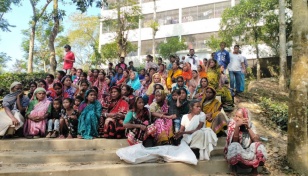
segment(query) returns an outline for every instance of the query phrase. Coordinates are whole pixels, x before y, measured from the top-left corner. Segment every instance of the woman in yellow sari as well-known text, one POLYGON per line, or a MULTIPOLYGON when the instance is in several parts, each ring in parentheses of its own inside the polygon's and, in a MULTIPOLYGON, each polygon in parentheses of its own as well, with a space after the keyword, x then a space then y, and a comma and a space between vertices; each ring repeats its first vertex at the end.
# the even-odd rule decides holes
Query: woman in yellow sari
POLYGON ((228 128, 227 127, 227 121, 225 117, 221 111, 221 105, 222 105, 216 98, 216 92, 214 88, 210 86, 208 86, 204 95, 201 102, 202 111, 206 114, 206 119, 205 126, 210 128, 217 134, 224 134, 223 128, 224 129, 228 128))
MULTIPOLYGON (((149 86, 146 92, 146 95, 149 96, 153 94, 154 92, 154 85, 157 84, 162 84, 162 78, 160 74, 158 73, 154 73, 156 74, 153 74, 152 78, 152 82, 149 86)), ((168 93, 168 90, 165 85, 163 85, 164 89, 164 92, 167 93, 168 93)))
POLYGON ((207 76, 209 84, 210 85, 214 87, 216 90, 219 86, 220 75, 219 68, 217 68, 217 61, 213 59, 210 59, 209 62, 208 67, 206 71, 207 71, 207 76))
POLYGON ((172 68, 173 69, 169 70, 167 79, 166 84, 166 85, 169 91, 172 87, 172 83, 175 83, 175 81, 177 77, 182 75, 182 71, 179 67, 179 65, 180 65, 178 61, 175 61, 172 66, 172 68))

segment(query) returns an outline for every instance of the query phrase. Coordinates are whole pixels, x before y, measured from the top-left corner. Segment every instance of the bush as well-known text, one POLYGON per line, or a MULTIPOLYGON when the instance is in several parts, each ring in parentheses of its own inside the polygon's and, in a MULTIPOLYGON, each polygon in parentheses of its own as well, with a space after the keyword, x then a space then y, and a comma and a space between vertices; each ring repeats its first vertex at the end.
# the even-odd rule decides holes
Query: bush
MULTIPOLYGON (((19 74, 13 73, 6 73, 0 75, 0 89, 3 89, 4 91, 3 95, 9 93, 9 88, 11 84, 15 81, 18 81, 22 83, 23 84, 23 88, 27 90, 29 89, 29 83, 32 81, 37 81, 40 79, 45 79, 48 73, 30 73, 32 74, 24 73, 17 73, 19 74)), ((1 96, 0 94, 0 98, 2 98, 1 96)))
POLYGON ((269 98, 261 97, 260 100, 260 104, 263 109, 265 109, 267 114, 271 121, 275 122, 281 130, 287 131, 288 119, 288 107, 286 103, 277 102, 272 100, 269 98))

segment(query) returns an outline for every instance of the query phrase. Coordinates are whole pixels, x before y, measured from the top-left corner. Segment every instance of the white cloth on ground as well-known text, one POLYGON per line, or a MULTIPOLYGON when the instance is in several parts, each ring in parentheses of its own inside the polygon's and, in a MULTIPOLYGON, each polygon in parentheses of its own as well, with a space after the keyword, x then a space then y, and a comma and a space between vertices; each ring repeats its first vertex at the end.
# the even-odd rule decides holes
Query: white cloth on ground
POLYGON ((151 147, 145 148, 142 144, 138 144, 123 148, 117 150, 116 154, 120 157, 120 159, 125 161, 125 162, 133 164, 137 164, 145 162, 151 162, 156 161, 160 158, 162 157, 166 162, 182 162, 190 164, 197 165, 198 160, 195 156, 195 155, 187 144, 186 144, 183 140, 179 146, 166 145, 162 146, 151 147))
POLYGON ((9 128, 12 127, 13 129, 13 126, 15 130, 17 130, 21 127, 23 126, 24 122, 24 118, 19 111, 11 110, 13 111, 11 111, 15 118, 19 121, 19 125, 17 126, 13 125, 12 123, 12 119, 7 115, 5 111, 1 111, 0 114, 0 136, 4 136, 9 128))

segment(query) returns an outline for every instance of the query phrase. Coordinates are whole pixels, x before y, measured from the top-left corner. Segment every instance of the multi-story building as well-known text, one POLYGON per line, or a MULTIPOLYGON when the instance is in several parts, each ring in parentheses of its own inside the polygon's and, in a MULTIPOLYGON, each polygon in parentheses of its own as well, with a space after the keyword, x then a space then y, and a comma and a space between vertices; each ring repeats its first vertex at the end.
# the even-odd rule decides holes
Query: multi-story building
MULTIPOLYGON (((159 29, 156 35, 156 47, 160 42, 164 42, 169 37, 177 36, 184 39, 187 44, 188 48, 194 48, 199 57, 209 57, 210 51, 205 45, 206 40, 212 35, 217 35, 222 14, 225 9, 239 3, 239 0, 156 0, 157 10, 157 20, 159 24, 159 29)), ((152 53, 152 30, 149 25, 153 17, 154 5, 153 0, 141 0, 140 4, 142 8, 143 19, 140 21, 139 28, 129 32, 128 39, 134 44, 138 45, 138 50, 134 52, 129 53, 128 57, 143 59, 145 55, 152 53)), ((101 21, 100 28, 100 45, 106 44, 114 39, 115 34, 113 29, 107 26, 103 26, 101 21)), ((110 16, 113 11, 103 6, 101 13, 102 17, 110 16)), ((179 53, 182 55, 187 54, 188 51, 183 51, 179 53)))

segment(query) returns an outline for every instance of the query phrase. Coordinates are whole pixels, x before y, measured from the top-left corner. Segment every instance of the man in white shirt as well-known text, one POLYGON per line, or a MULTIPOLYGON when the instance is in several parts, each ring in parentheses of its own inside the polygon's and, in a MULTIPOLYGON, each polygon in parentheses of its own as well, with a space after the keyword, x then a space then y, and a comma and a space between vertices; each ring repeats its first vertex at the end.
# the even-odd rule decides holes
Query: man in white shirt
POLYGON ((185 61, 185 63, 188 62, 191 64, 191 70, 197 70, 197 66, 201 63, 199 63, 199 59, 195 54, 195 53, 194 49, 190 49, 189 52, 189 53, 185 59, 184 63, 185 61))
POLYGON ((242 73, 244 73, 246 72, 246 68, 244 64, 244 57, 240 54, 239 53, 239 45, 235 45, 234 48, 234 50, 232 54, 230 54, 230 62, 228 66, 230 79, 230 87, 234 90, 235 87, 237 93, 240 93, 244 91, 242 89, 241 91, 241 86, 242 80, 241 82, 242 77, 242 73))

